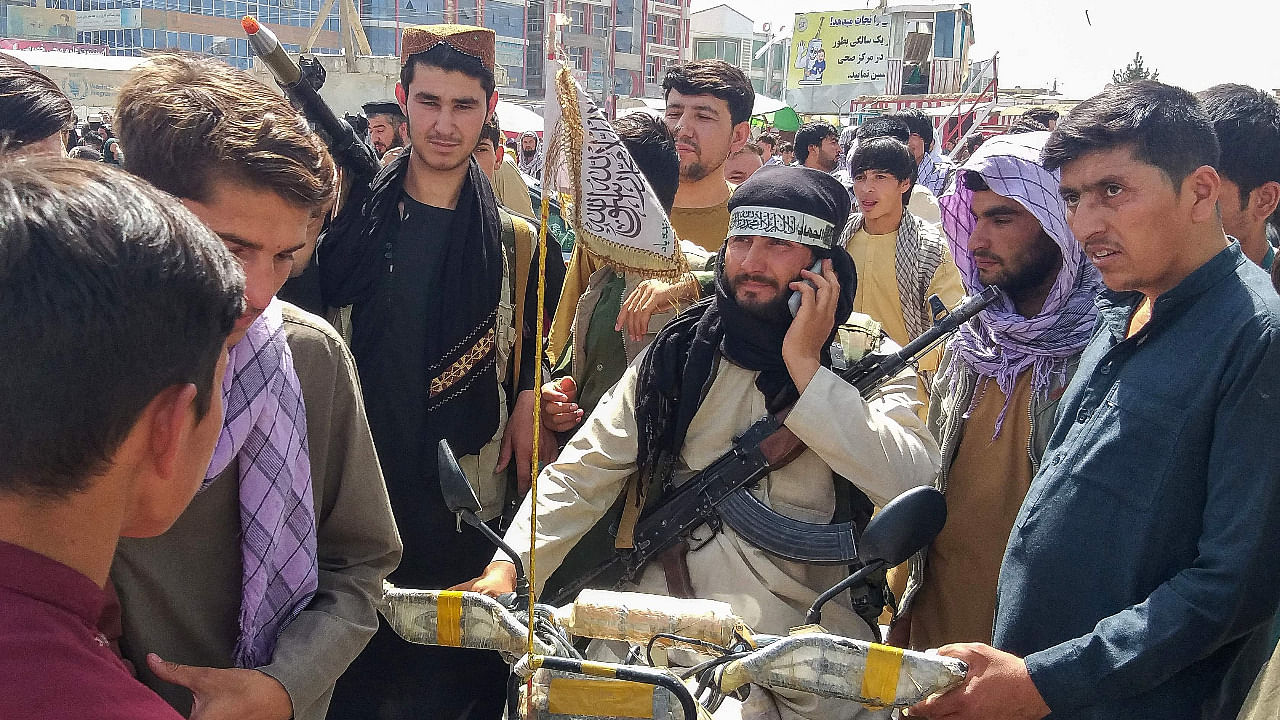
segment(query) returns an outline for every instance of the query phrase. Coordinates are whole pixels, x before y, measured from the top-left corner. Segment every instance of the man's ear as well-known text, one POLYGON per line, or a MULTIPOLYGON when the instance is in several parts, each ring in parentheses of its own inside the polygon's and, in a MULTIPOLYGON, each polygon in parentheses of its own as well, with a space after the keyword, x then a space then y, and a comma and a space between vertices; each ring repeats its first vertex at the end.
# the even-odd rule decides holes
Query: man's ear
POLYGON ((748 120, 734 125, 731 136, 731 141, 728 154, 731 155, 741 150, 750 138, 750 124, 748 120))
POLYGON ((1268 181, 1250 192, 1248 199, 1248 212, 1252 221, 1256 223, 1265 222, 1276 210, 1280 203, 1280 182, 1268 181))
POLYGON ((159 393, 149 404, 141 417, 147 421, 148 450, 147 469, 163 481, 172 481, 177 472, 178 458, 194 424, 197 389, 193 383, 170 386, 159 393))
POLYGON ((400 82, 397 82, 395 86, 395 96, 400 107, 402 113, 406 118, 408 117, 407 106, 407 92, 400 82))
POLYGON ((1221 184, 1221 178, 1213 167, 1206 165, 1202 165, 1191 172, 1183 181, 1182 190, 1190 194, 1189 200, 1191 204, 1191 217, 1194 222, 1201 223, 1213 221, 1218 215, 1217 205, 1221 184))
POLYGON ((495 111, 499 100, 499 95, 496 88, 489 99, 488 108, 488 113, 486 117, 486 121, 490 118, 495 111))

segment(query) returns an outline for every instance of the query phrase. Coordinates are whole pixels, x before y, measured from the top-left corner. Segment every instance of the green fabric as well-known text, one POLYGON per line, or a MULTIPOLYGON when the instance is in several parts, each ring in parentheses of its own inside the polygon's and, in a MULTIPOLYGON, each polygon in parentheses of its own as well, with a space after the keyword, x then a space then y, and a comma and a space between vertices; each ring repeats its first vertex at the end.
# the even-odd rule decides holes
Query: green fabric
MULTIPOLYGON (((589 416, 601 398, 620 378, 628 364, 621 332, 614 329, 626 289, 625 277, 614 272, 601 288, 594 308, 589 317, 584 345, 586 355, 578 363, 582 377, 573 377, 578 389, 577 403, 584 412, 584 417, 589 416)), ((577 338, 571 338, 553 369, 552 377, 557 379, 572 374, 574 348, 577 338)))
POLYGON ((792 108, 788 107, 784 107, 773 114, 771 124, 780 131, 789 132, 794 132, 798 130, 801 124, 798 116, 792 108))

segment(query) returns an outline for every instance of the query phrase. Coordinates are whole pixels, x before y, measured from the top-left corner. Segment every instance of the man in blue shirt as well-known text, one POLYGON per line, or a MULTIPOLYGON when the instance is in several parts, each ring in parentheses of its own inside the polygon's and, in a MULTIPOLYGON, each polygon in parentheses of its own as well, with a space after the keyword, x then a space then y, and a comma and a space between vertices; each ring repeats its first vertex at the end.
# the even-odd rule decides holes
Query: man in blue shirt
POLYGON ((934 718, 1122 718, 1233 718, 1270 647, 1269 627, 1280 596, 1280 445, 1256 442, 1256 429, 1280 423, 1280 342, 1280 301, 1264 273, 1224 234, 1219 213, 1218 144, 1210 121, 1188 92, 1156 82, 1118 85, 1079 105, 1054 132, 1043 151, 1044 166, 1062 171, 1061 188, 1072 230, 1109 289, 1099 300, 1098 327, 1060 404, 1058 423, 1014 526, 1001 569, 993 645, 946 645, 941 652, 970 662, 970 677, 963 687, 918 706, 915 713, 934 718))

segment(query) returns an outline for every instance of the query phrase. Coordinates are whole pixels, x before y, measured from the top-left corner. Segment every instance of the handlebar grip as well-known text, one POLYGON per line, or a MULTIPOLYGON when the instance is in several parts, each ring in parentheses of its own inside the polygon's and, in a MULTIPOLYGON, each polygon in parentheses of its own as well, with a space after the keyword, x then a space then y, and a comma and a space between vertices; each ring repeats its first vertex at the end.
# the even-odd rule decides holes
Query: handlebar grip
POLYGON ((574 603, 558 610, 556 616, 558 624, 572 634, 581 637, 644 643, 659 633, 673 634, 726 646, 732 644, 734 633, 742 623, 728 603, 710 600, 674 598, 640 593, 593 590, 583 590, 574 603))
MULTIPOLYGON (((384 582, 384 600, 381 612, 395 632, 407 641, 420 644, 495 650, 518 656, 527 652, 527 628, 495 599, 473 592, 403 589, 384 582)), ((535 651, 553 653, 553 648, 535 638, 535 651)))
POLYGON ((968 671, 968 665, 957 659, 896 648, 823 633, 807 633, 782 639, 727 665, 719 677, 720 691, 728 693, 750 682, 766 688, 783 688, 859 702, 870 707, 908 707, 936 693, 944 692, 962 682, 968 671))

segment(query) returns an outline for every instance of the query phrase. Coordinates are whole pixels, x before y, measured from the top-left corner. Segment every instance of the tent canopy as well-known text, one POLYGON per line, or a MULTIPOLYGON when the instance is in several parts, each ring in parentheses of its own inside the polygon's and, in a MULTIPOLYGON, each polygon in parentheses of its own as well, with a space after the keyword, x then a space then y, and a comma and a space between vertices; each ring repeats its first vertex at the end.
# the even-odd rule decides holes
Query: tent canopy
POLYGON ((525 107, 503 100, 499 100, 496 111, 498 116, 500 129, 505 133, 520 133, 530 131, 541 133, 544 127, 544 121, 541 116, 525 107))

